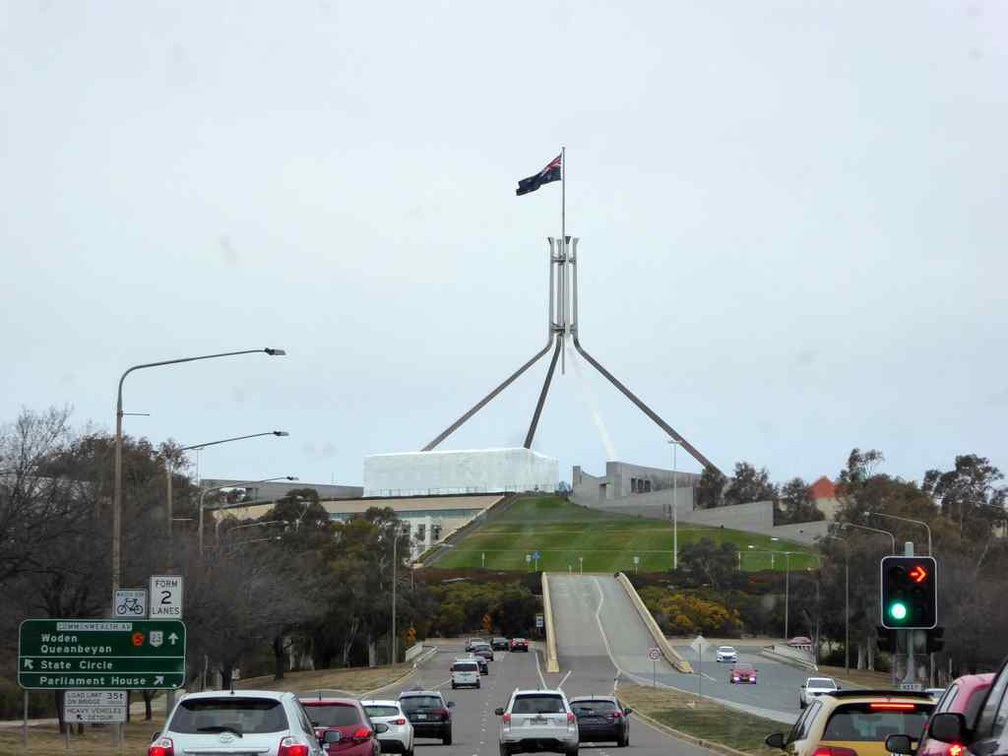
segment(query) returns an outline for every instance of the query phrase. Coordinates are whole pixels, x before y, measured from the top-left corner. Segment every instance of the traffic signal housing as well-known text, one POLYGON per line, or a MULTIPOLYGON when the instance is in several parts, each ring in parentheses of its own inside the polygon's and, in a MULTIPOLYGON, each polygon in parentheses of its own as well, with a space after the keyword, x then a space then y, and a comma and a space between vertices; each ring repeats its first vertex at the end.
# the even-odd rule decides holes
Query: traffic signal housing
POLYGON ((887 629, 934 629, 937 624, 937 571, 936 560, 932 557, 887 556, 881 560, 881 625, 887 629))
POLYGON ((927 632, 927 638, 926 653, 934 653, 942 651, 944 647, 944 627, 935 627, 935 628, 927 632))

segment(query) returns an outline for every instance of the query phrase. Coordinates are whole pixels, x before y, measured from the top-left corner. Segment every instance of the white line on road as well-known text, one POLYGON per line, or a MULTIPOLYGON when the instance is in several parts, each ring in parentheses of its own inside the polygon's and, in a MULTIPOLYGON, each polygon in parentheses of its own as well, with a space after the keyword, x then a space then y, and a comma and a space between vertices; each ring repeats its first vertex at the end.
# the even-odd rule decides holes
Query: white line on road
POLYGON ((563 684, 564 684, 571 674, 573 670, 568 670, 568 671, 564 676, 559 683, 557 687, 562 689, 563 684))
POLYGON ((604 595, 602 591, 600 583, 597 576, 594 581, 599 597, 599 603, 595 613, 595 618, 603 641, 608 655, 617 672, 617 678, 622 674, 622 670, 614 657, 600 618, 600 614, 604 603, 604 595))
POLYGON ((547 688, 546 683, 541 671, 539 660, 539 654, 537 650, 535 653, 536 670, 543 690, 547 688))

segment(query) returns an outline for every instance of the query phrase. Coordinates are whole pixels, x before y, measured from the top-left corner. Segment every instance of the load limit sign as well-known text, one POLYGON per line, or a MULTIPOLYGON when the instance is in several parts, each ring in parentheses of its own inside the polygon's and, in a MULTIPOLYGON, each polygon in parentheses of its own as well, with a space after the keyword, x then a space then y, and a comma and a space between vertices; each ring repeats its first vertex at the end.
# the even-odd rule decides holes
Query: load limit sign
POLYGON ((149 619, 182 619, 183 583, 183 577, 174 575, 150 576, 149 609, 149 619))

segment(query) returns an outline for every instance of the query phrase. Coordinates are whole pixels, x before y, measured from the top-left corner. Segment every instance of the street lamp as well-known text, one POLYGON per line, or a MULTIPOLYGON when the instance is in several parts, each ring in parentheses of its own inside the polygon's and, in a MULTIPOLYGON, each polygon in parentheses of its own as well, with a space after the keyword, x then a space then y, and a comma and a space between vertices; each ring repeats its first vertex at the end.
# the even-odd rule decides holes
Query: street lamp
POLYGON ((850 621, 849 602, 849 567, 850 545, 847 539, 831 535, 825 534, 819 538, 831 539, 839 541, 844 544, 845 548, 845 672, 849 673, 849 625, 850 621))
POLYGON ((126 377, 132 372, 138 370, 181 363, 249 354, 263 353, 269 356, 282 356, 287 353, 282 349, 268 347, 263 349, 244 350, 168 360, 131 366, 121 376, 118 383, 116 414, 115 450, 114 461, 112 557, 111 561, 112 573, 112 591, 118 590, 121 578, 121 549, 122 489, 122 421, 123 415, 122 402, 123 384, 126 377))
MULTIPOLYGON (((166 460, 167 484, 167 525, 168 547, 168 563, 170 568, 172 558, 172 533, 173 511, 173 494, 172 490, 174 465, 170 455, 166 460)), ((176 451, 180 455, 187 451, 198 450, 215 445, 242 440, 270 435, 281 437, 290 436, 287 431, 273 431, 234 437, 182 447, 176 451)), ((284 476, 276 479, 297 480, 294 476, 284 476)))
MULTIPOLYGON (((200 493, 199 507, 198 538, 199 554, 202 559, 204 551, 204 512, 205 498, 207 494, 229 488, 234 488, 241 487, 231 484, 207 488, 200 493)), ((297 477, 287 476, 279 476, 270 478, 257 480, 251 482, 260 483, 282 480, 297 480, 297 477)))
POLYGON ((786 557, 786 574, 785 597, 785 608, 784 639, 786 643, 789 636, 789 566, 790 556, 793 554, 803 554, 807 552, 788 551, 777 553, 783 553, 786 557))
POLYGON ((893 515, 879 512, 868 511, 864 513, 865 518, 872 515, 920 525, 926 529, 928 541, 928 556, 932 556, 932 536, 930 527, 926 522, 922 521, 893 515))
POLYGON ((891 550, 894 555, 896 553, 895 540, 895 535, 889 531, 856 524, 848 521, 846 521, 839 524, 840 527, 851 527, 864 530, 870 532, 887 535, 891 540, 891 550))
POLYGON ((673 527, 673 571, 676 571, 678 567, 677 544, 677 451, 680 441, 676 439, 671 439, 667 442, 672 446, 673 454, 673 500, 672 505, 673 527))

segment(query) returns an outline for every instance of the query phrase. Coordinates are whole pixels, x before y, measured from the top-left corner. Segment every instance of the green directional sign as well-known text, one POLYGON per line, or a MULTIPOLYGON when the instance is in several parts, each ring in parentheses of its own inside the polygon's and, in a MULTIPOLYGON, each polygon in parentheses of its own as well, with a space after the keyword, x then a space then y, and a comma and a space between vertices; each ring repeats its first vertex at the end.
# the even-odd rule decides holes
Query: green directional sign
POLYGON ((183 686, 185 674, 186 629, 183 622, 176 620, 117 620, 32 619, 21 623, 19 637, 18 683, 25 689, 78 689, 82 690, 175 689, 183 686))

